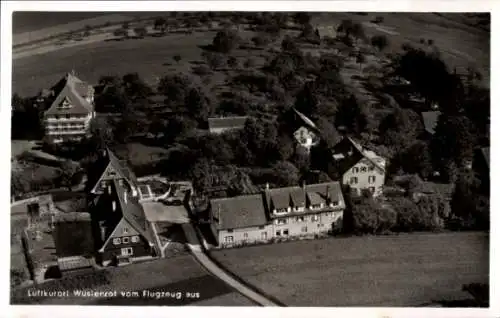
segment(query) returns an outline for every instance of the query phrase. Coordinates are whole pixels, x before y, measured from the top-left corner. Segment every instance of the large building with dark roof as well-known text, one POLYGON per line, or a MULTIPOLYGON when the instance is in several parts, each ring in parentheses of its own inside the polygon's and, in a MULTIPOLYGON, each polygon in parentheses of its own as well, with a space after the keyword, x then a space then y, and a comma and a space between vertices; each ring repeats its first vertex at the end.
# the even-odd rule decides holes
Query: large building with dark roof
POLYGON ((127 263, 138 259, 154 257, 159 255, 151 224, 147 219, 143 206, 139 202, 141 198, 136 177, 131 170, 107 148, 89 171, 87 184, 88 202, 92 217, 95 248, 98 252, 98 261, 104 265, 111 263, 127 263))
POLYGON ((315 235, 328 232, 341 224, 345 203, 339 182, 324 183, 280 188, 267 189, 259 194, 238 196, 230 198, 214 199, 210 201, 210 219, 212 231, 220 247, 228 247, 247 243, 264 242, 274 239, 315 235))
POLYGON ((91 120, 95 117, 94 102, 94 87, 84 82, 71 73, 68 73, 48 93, 43 94, 43 97, 53 101, 50 106, 45 112, 44 116, 45 134, 48 141, 55 143, 62 142, 68 140, 80 140, 88 134, 91 120))

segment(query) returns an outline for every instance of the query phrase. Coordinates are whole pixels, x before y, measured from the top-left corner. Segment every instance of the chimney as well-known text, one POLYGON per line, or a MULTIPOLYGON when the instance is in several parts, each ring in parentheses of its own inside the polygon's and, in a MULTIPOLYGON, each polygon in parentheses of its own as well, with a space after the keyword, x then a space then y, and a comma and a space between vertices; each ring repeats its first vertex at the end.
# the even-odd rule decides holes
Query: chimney
POLYGON ((124 191, 124 203, 127 204, 128 194, 128 193, 125 189, 124 191))
POLYGON ((327 184, 326 189, 326 200, 328 204, 330 200, 330 198, 329 187, 327 184))
POLYGON ((217 223, 220 223, 220 204, 218 204, 217 217, 217 223))

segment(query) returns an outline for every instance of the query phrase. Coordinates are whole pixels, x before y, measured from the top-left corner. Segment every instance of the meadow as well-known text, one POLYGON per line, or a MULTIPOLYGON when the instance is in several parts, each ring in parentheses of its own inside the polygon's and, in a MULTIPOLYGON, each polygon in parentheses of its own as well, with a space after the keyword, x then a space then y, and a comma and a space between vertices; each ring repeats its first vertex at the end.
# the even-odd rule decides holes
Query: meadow
POLYGON ((216 251, 211 254, 229 270, 244 280, 289 306, 421 306, 435 302, 467 299, 468 295, 461 291, 462 285, 476 282, 487 283, 489 275, 489 236, 483 233, 444 233, 442 234, 408 234, 392 236, 368 237, 333 238, 311 241, 300 241, 216 251))
MULTIPOLYGON (((149 83, 155 85, 160 77, 170 72, 190 71, 194 64, 201 60, 202 46, 212 43, 215 32, 207 31, 188 34, 170 33, 162 37, 150 37, 120 41, 105 41, 89 43, 67 48, 61 48, 51 52, 13 59, 13 91, 25 96, 35 94, 48 85, 57 82, 64 73, 74 69, 80 77, 92 83, 96 82, 101 75, 121 75, 131 72, 137 72, 149 83), (172 60, 173 55, 180 55, 183 59, 177 63, 172 60)), ((401 46, 406 43, 420 45, 421 40, 432 40, 451 69, 456 67, 460 70, 472 66, 481 71, 486 86, 489 82, 489 32, 470 23, 461 14, 407 13, 375 13, 363 15, 339 12, 339 13, 322 14, 314 18, 312 22, 320 31, 321 36, 335 36, 336 26, 344 19, 362 22, 367 36, 386 35, 390 44, 386 53, 393 53, 401 50, 401 46), (370 23, 377 16, 383 17, 383 22, 378 24, 370 23)), ((264 52, 236 50, 246 57, 261 58, 264 52)), ((240 36, 248 39, 254 34, 240 29, 240 36)), ((215 71, 213 77, 221 77, 220 71, 215 71)))

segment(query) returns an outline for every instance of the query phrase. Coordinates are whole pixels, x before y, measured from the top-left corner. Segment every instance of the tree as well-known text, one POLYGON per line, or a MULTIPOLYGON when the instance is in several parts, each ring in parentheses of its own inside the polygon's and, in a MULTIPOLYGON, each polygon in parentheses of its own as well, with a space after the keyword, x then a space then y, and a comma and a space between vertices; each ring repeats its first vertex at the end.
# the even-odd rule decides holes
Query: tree
POLYGON ((417 114, 410 109, 403 109, 397 108, 382 120, 379 126, 379 132, 383 143, 395 150, 396 154, 403 151, 413 143, 415 139, 421 131, 420 122, 417 114))
POLYGON ((335 128, 334 124, 327 119, 323 117, 317 119, 315 123, 318 128, 319 129, 321 138, 329 148, 330 148, 337 144, 340 139, 340 135, 336 129, 335 128))
POLYGON ((199 121, 206 121, 208 117, 212 112, 212 104, 210 100, 202 89, 197 87, 192 87, 186 97, 185 106, 187 113, 191 115, 191 116, 199 121))
POLYGON ((305 25, 310 23, 311 19, 311 14, 307 12, 297 12, 293 17, 294 22, 301 25, 305 25))
POLYGON ((375 47, 380 51, 383 51, 389 44, 389 42, 386 36, 384 35, 376 35, 378 36, 373 36, 371 39, 371 44, 375 47))
POLYGON ((353 37, 357 39, 365 39, 366 37, 363 26, 359 23, 356 23, 351 20, 343 20, 339 25, 337 28, 337 33, 340 33, 343 38, 346 39, 353 37))
POLYGON ((97 153, 98 151, 103 149, 114 144, 114 134, 113 129, 110 123, 106 118, 102 117, 98 117, 93 119, 90 123, 90 135, 91 133, 90 142, 90 148, 94 150, 93 153, 97 153))
POLYGON ((286 35, 282 41, 281 46, 282 51, 289 52, 298 52, 299 50, 298 46, 297 46, 296 42, 291 36, 287 35, 286 35))
POLYGON ((239 43, 240 39, 236 31, 232 30, 224 29, 226 30, 219 31, 216 35, 213 40, 213 49, 218 52, 227 54, 231 51, 236 48, 239 43))
POLYGON ((260 47, 264 47, 271 43, 272 41, 271 37, 267 34, 263 33, 259 33, 259 34, 253 37, 252 38, 251 40, 255 46, 260 47))
POLYGON ((129 73, 124 75, 122 81, 125 94, 134 100, 140 99, 144 99, 152 94, 152 88, 147 85, 140 77, 138 73, 129 73))
POLYGON ((167 106, 174 108, 182 107, 185 101, 192 83, 192 79, 184 74, 180 73, 179 74, 167 75, 160 79, 160 81, 157 90, 159 93, 165 96, 167 106))
POLYGON ((425 178, 431 175, 432 171, 432 162, 428 145, 422 141, 417 141, 404 152, 401 156, 401 163, 403 170, 407 173, 413 174, 416 173, 425 178))
POLYGON ((75 176, 79 169, 77 165, 70 161, 65 161, 61 164, 61 168, 59 170, 59 176, 61 185, 67 187, 69 191, 71 191, 75 176))
POLYGON ((143 37, 147 35, 147 33, 148 33, 146 28, 144 27, 138 27, 134 28, 134 33, 139 37, 143 37))
POLYGON ((164 31, 166 27, 166 23, 167 23, 166 19, 162 17, 159 17, 154 20, 154 28, 155 30, 159 30, 164 31))
POLYGON ((356 57, 356 62, 359 63, 360 67, 361 70, 363 64, 366 63, 366 59, 365 55, 360 52, 359 52, 356 57))
POLYGON ((299 170, 291 163, 287 161, 280 161, 272 166, 273 174, 274 179, 273 180, 276 185, 282 187, 297 185, 299 181, 299 170))
POLYGON ((225 54, 214 52, 206 51, 202 53, 202 57, 206 60, 207 64, 211 69, 216 70, 225 66, 226 66, 227 58, 223 55, 225 54))
POLYGON ((238 65, 238 59, 236 57, 232 56, 230 56, 227 61, 227 65, 232 68, 236 68, 238 65))
POLYGON ((431 141, 431 151, 434 164, 439 167, 443 167, 446 164, 452 161, 459 167, 461 167, 472 159, 473 149, 475 142, 475 137, 471 132, 472 127, 469 119, 464 116, 451 116, 441 115, 438 120, 433 137, 431 141))
POLYGON ((342 126, 346 128, 349 131, 356 134, 360 134, 366 130, 368 122, 367 116, 364 107, 358 101, 354 95, 352 95, 341 103, 339 108, 336 114, 335 124, 337 127, 342 126))
POLYGON ((173 60, 177 63, 179 63, 181 61, 182 57, 179 55, 177 54, 173 56, 173 60))

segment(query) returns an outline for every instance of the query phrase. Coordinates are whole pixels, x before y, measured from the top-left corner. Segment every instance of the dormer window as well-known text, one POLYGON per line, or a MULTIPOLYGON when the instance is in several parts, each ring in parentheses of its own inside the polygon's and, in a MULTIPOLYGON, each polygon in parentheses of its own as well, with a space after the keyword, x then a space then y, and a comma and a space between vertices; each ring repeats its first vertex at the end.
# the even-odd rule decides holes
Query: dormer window
POLYGON ((334 207, 339 205, 339 201, 338 201, 334 200, 336 201, 331 201, 330 203, 330 207, 334 207))
POLYGON ((320 204, 314 204, 309 207, 313 210, 317 210, 322 208, 322 205, 320 204))
POLYGON ((286 208, 278 208, 280 209, 275 209, 274 212, 276 214, 283 214, 288 212, 288 209, 286 208))

